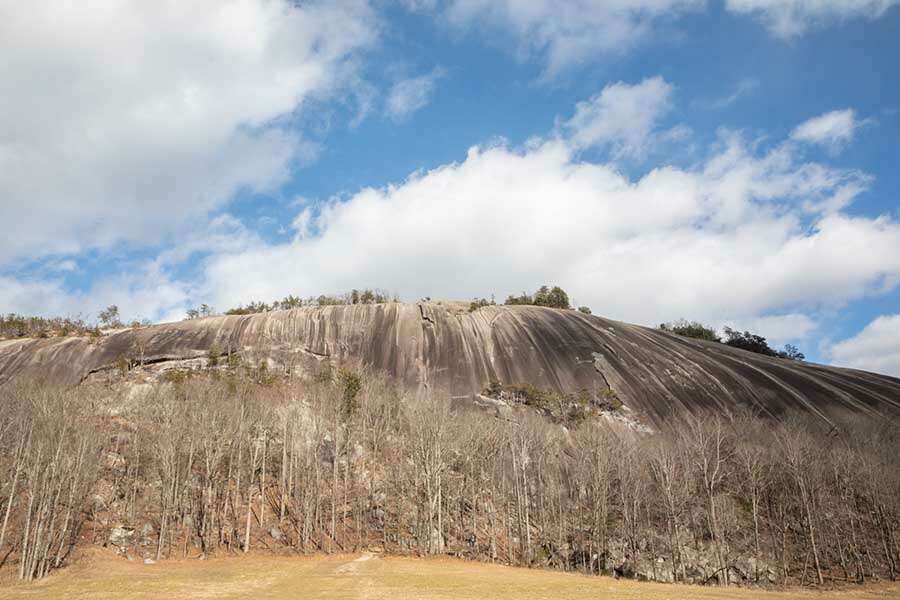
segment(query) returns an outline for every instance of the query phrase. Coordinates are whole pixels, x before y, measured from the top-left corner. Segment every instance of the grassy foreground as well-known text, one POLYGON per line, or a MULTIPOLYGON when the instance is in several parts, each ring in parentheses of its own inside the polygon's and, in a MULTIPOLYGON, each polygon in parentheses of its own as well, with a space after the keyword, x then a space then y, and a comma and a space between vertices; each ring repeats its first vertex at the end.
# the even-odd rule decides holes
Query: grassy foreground
POLYGON ((539 570, 530 570, 446 559, 426 560, 366 555, 298 558, 268 557, 223 558, 203 562, 195 560, 170 561, 148 566, 97 553, 42 581, 30 584, 13 583, 8 577, 0 582, 0 599, 104 599, 127 600, 172 598, 281 600, 292 599, 387 599, 391 600, 448 599, 544 600, 625 599, 671 600, 690 599, 735 599, 808 600, 848 598, 860 600, 900 598, 900 585, 884 584, 831 592, 797 591, 770 592, 744 589, 722 589, 635 582, 539 570))

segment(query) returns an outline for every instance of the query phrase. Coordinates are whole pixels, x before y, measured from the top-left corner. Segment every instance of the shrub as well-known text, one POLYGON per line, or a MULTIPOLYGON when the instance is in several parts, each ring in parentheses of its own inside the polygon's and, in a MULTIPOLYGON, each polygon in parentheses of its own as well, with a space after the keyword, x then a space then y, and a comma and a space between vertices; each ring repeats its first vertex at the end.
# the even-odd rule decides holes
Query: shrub
POLYGON ((568 295, 563 289, 558 286, 550 287, 542 285, 533 296, 524 292, 519 296, 508 296, 505 302, 506 305, 530 305, 541 306, 560 309, 570 309, 570 303, 568 295))
POLYGON ((355 415, 358 409, 358 401, 357 397, 362 387, 362 380, 359 374, 349 369, 343 368, 339 369, 335 380, 341 391, 341 395, 343 403, 343 411, 346 418, 349 419, 355 415))
POLYGON ((26 337, 50 337, 57 336, 64 337, 70 335, 84 335, 89 334, 93 327, 80 318, 46 317, 27 316, 14 313, 0 315, 0 339, 26 337))
POLYGON ((779 357, 788 359, 793 360, 797 360, 801 361, 805 360, 805 356, 797 347, 790 344, 786 344, 783 351, 778 352, 779 357))
POLYGON ((492 297, 490 301, 484 298, 474 298, 470 304, 468 311, 473 312, 483 307, 488 306, 492 306, 496 304, 492 295, 492 297))
POLYGON ((207 363, 209 367, 214 367, 218 366, 221 355, 221 350, 218 345, 214 342, 210 347, 208 353, 208 363, 207 363))
POLYGON ((536 293, 534 297, 534 301, 535 305, 561 309, 569 309, 570 306, 568 294, 561 288, 557 286, 550 288, 544 284, 536 293))
POLYGON ((582 421, 593 413, 590 400, 587 392, 583 391, 578 394, 563 394, 553 390, 543 390, 529 383, 521 384, 504 384, 494 381, 489 383, 482 393, 485 396, 515 404, 528 406, 544 414, 557 422, 573 426, 582 421))
POLYGON ((122 326, 119 313, 119 308, 115 305, 110 305, 98 314, 98 319, 102 325, 108 328, 117 328, 122 326))
POLYGON ((601 394, 598 403, 601 410, 614 411, 618 411, 622 409, 624 405, 615 391, 611 389, 606 389, 601 394))
POLYGON ((508 296, 504 303, 506 305, 534 305, 534 301, 531 295, 529 295, 524 292, 519 296, 514 296, 512 295, 508 296))
POLYGON ((726 338, 724 343, 730 346, 742 349, 763 355, 791 360, 804 360, 805 356, 797 347, 789 344, 785 346, 785 349, 780 351, 774 349, 769 346, 765 337, 746 331, 740 332, 727 327, 724 330, 726 338))
POLYGON ((690 322, 684 319, 679 319, 681 320, 660 324, 658 328, 663 331, 691 338, 715 342, 720 342, 721 340, 714 329, 695 321, 690 322))
POLYGON ((185 320, 190 320, 212 316, 215 314, 215 309, 210 305, 203 303, 197 308, 192 308, 187 310, 185 320))
POLYGON ((170 369, 165 372, 164 376, 164 380, 175 385, 179 385, 185 383, 191 376, 191 371, 186 369, 170 369))

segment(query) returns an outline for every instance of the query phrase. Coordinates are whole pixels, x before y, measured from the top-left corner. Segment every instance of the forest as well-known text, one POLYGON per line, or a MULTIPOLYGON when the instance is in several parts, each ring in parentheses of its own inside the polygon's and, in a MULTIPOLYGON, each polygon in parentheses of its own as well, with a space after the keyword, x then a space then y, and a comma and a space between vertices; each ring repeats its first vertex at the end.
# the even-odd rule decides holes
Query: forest
POLYGON ((109 545, 128 557, 154 561, 187 556, 205 557, 254 552, 334 553, 377 547, 389 553, 448 554, 475 560, 656 580, 714 584, 817 585, 835 581, 859 583, 881 578, 897 579, 900 556, 900 433, 896 424, 858 416, 830 428, 796 414, 774 420, 742 410, 731 414, 687 414, 652 433, 632 429, 602 414, 563 426, 522 405, 505 418, 431 394, 405 392, 385 376, 362 369, 324 367, 311 377, 287 379, 231 365, 168 377, 166 382, 125 386, 98 385, 64 389, 37 382, 21 382, 0 388, 0 563, 28 581, 63 566, 82 545, 109 545))

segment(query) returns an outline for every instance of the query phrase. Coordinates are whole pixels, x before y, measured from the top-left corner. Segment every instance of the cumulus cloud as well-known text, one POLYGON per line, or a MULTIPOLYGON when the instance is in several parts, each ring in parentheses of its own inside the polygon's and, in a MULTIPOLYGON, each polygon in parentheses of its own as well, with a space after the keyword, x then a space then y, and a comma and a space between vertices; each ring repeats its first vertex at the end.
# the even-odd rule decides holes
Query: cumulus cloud
POLYGON ((857 335, 836 344, 831 348, 832 364, 866 370, 900 377, 900 314, 880 316, 872 321, 857 335))
POLYGON ((574 116, 563 125, 575 147, 610 146, 615 157, 640 157, 645 154, 646 146, 659 122, 670 110, 673 86, 659 76, 631 85, 621 82, 607 86, 597 95, 576 105, 574 116))
POLYGON ((714 323, 748 323, 776 340, 798 339, 817 325, 808 313, 824 305, 838 305, 885 289, 900 276, 900 223, 889 217, 855 217, 838 210, 870 183, 865 174, 801 160, 796 145, 786 142, 760 153, 738 133, 724 133, 707 160, 691 169, 661 166, 638 178, 628 178, 613 165, 581 159, 577 145, 562 137, 534 141, 519 149, 503 144, 471 148, 464 160, 414 175, 400 183, 324 203, 303 213, 301 234, 286 244, 259 244, 239 253, 225 253, 209 258, 205 294, 219 306, 235 305, 251 296, 265 298, 340 290, 363 286, 384 287, 411 300, 422 296, 464 298, 496 293, 499 298, 547 282, 560 284, 596 313, 648 325, 684 316, 714 323))
POLYGON ((786 39, 795 37, 814 27, 820 27, 832 22, 855 18, 876 19, 898 3, 898 0, 725 0, 728 10, 742 14, 752 14, 761 19, 775 35, 786 39))
MULTIPOLYGON (((723 131, 701 161, 688 169, 662 164, 637 177, 628 176, 613 163, 588 159, 581 151, 586 144, 611 144, 622 152, 641 147, 642 137, 632 139, 604 123, 605 118, 616 119, 617 94, 636 94, 655 99, 653 114, 665 114, 672 86, 657 77, 636 85, 616 84, 575 109, 575 115, 552 134, 517 148, 504 143, 473 147, 463 159, 381 188, 370 188, 318 204, 304 199, 291 223, 292 239, 279 243, 264 241, 227 215, 195 230, 195 240, 138 265, 125 276, 99 281, 88 292, 67 294, 56 282, 0 281, 0 306, 48 313, 78 311, 93 312, 112 301, 130 307, 129 315, 178 319, 191 300, 225 308, 256 299, 343 291, 355 287, 383 287, 409 300, 425 296, 466 299, 495 293, 499 298, 546 283, 558 283, 597 314, 650 325, 682 317, 757 330, 775 343, 802 339, 817 328, 817 310, 893 289, 900 280, 900 222, 890 216, 872 218, 850 215, 842 209, 872 183, 867 174, 804 159, 799 143, 790 139, 763 148, 736 132, 723 131), (172 266, 187 262, 195 266, 190 279, 171 277, 172 266)), ((656 135, 655 116, 643 130, 656 135)))
POLYGON ((852 140, 861 123, 857 118, 853 109, 845 109, 832 111, 810 119, 797 126, 791 134, 792 139, 803 142, 821 145, 833 150, 837 150, 852 140))
POLYGON ((191 292, 190 288, 182 282, 173 280, 151 260, 122 273, 106 278, 84 291, 70 291, 58 279, 24 279, 5 276, 0 276, 0 304, 5 312, 44 316, 64 316, 94 321, 101 310, 112 303, 121 308, 124 319, 179 320, 184 316, 191 292))
POLYGON ((433 94, 436 83, 445 73, 442 69, 436 68, 431 73, 398 81, 392 86, 387 99, 386 111, 388 115, 396 120, 402 119, 421 109, 428 104, 433 94))
POLYGON ((81 269, 74 260, 48 261, 27 276, 0 275, 0 305, 3 311, 42 316, 79 316, 87 320, 95 319, 100 310, 111 304, 119 305, 124 321, 147 319, 158 321, 181 320, 193 301, 204 293, 194 283, 195 277, 202 278, 204 260, 209 256, 225 253, 238 253, 261 246, 260 238, 232 216, 224 214, 198 224, 177 244, 149 258, 131 259, 116 258, 117 270, 112 274, 86 280, 81 288, 73 290, 66 285, 59 275, 81 269), (195 266, 179 278, 173 274, 186 265, 195 266))
POLYGON ((500 29, 512 35, 518 44, 520 52, 527 54, 537 53, 544 58, 547 74, 552 76, 564 68, 600 54, 608 55, 625 51, 650 34, 655 24, 662 19, 703 7, 703 0, 580 0, 561 2, 553 0, 452 0, 447 3, 446 14, 449 21, 461 27, 479 24, 500 29))
POLYGON ((818 323, 809 315, 798 313, 790 313, 781 315, 757 317, 739 321, 730 321, 722 324, 738 331, 749 331, 757 333, 766 337, 769 344, 776 347, 805 338, 818 328, 818 323))
POLYGON ((0 203, 4 223, 17 223, 16 236, 0 239, 0 265, 16 256, 71 253, 121 242, 151 243, 225 203, 238 189, 266 190, 283 180, 291 163, 304 157, 311 147, 289 123, 310 102, 328 95, 353 79, 356 51, 372 43, 376 34, 370 9, 363 0, 297 3, 286 0, 212 0, 147 4, 138 0, 112 3, 77 3, 52 1, 34 4, 0 3, 0 51, 4 66, 0 86, 0 203))

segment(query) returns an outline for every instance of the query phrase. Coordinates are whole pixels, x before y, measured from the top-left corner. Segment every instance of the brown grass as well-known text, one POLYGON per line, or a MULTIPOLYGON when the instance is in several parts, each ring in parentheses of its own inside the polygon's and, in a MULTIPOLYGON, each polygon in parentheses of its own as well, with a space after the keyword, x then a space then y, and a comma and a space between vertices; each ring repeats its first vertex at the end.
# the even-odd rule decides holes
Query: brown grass
POLYGON ((763 598, 767 600, 835 600, 839 599, 872 600, 900 599, 900 584, 882 584, 848 588, 836 591, 726 589, 636 582, 547 571, 514 568, 448 559, 421 559, 371 556, 287 557, 256 556, 212 559, 204 562, 197 560, 166 561, 152 566, 128 561, 97 551, 82 558, 74 565, 36 583, 22 585, 7 578, 0 580, 0 599, 108 599, 123 600, 184 598, 274 600, 303 599, 442 600, 464 599, 529 600, 603 600, 608 599, 685 600, 690 599, 735 600, 763 598))

